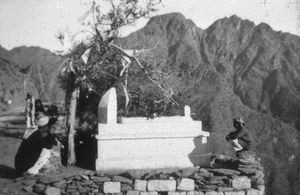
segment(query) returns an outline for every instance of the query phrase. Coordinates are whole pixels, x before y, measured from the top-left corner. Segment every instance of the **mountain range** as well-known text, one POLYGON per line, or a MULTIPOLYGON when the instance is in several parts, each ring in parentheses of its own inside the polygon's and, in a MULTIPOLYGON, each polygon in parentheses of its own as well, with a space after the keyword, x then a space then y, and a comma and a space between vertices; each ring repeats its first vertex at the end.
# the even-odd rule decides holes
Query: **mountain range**
POLYGON ((0 93, 0 110, 8 109, 7 101, 12 100, 12 107, 24 105, 25 95, 27 92, 31 93, 36 97, 38 97, 47 102, 60 102, 64 100, 64 92, 59 87, 59 83, 57 82, 57 78, 59 67, 65 58, 61 56, 57 56, 49 50, 38 47, 26 47, 24 46, 15 48, 9 51, 0 46, 0 61, 1 69, 0 73, 1 75, 0 80, 1 84, 0 93))
POLYGON ((195 118, 203 121, 204 129, 211 132, 209 151, 217 153, 232 153, 230 146, 225 140, 225 136, 233 130, 232 121, 233 116, 241 116, 246 121, 248 129, 252 136, 253 142, 253 150, 261 159, 265 167, 267 194, 299 194, 299 159, 300 85, 300 37, 291 34, 274 31, 269 25, 264 23, 257 25, 248 20, 244 20, 235 15, 220 19, 204 30, 197 27, 192 21, 187 19, 181 13, 172 13, 164 15, 153 17, 144 28, 131 34, 117 43, 126 49, 134 49, 138 51, 148 51, 141 55, 146 59, 150 58, 157 65, 156 69, 166 72, 172 79, 173 90, 175 94, 179 94, 182 105, 190 105, 195 118))
MULTIPOLYGON (((257 25, 248 20, 244 20, 236 16, 226 17, 218 20, 206 29, 201 29, 179 12, 152 17, 145 27, 115 42, 124 49, 135 49, 140 57, 148 60, 159 70, 169 76, 173 90, 182 105, 190 105, 195 120, 202 120, 204 130, 212 132, 208 142, 210 152, 217 153, 234 154, 231 147, 225 140, 225 136, 233 130, 232 121, 233 116, 240 116, 245 120, 253 141, 252 150, 260 157, 265 169, 265 180, 268 194, 300 194, 300 140, 299 136, 300 120, 300 37, 287 33, 274 31, 269 25, 264 23, 257 25)), ((14 105, 22 105, 24 100, 24 91, 30 91, 45 101, 59 102, 64 100, 64 92, 60 89, 57 80, 58 69, 64 59, 43 48, 35 47, 18 47, 9 51, 0 47, 0 83, 0 109, 7 109, 6 100, 12 99, 14 105)), ((136 81, 133 77, 128 85, 136 81)))

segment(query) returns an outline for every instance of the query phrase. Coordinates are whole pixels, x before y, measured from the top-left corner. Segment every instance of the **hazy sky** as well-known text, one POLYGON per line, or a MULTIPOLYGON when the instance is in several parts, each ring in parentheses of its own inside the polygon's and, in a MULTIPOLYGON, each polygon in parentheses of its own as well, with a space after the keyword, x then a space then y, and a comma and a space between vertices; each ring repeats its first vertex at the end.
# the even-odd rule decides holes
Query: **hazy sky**
MULTIPOLYGON (((59 30, 68 28, 73 32, 77 32, 80 26, 76 20, 88 9, 89 5, 82 3, 90 0, 0 0, 0 44, 8 49, 21 45, 34 46, 40 46, 52 50, 56 50, 60 48, 59 43, 55 37, 59 30)), ((300 0, 163 0, 163 8, 157 14, 172 12, 181 12, 187 18, 191 19, 201 28, 205 29, 217 19, 235 14, 244 19, 248 19, 258 24, 262 22, 268 23, 273 29, 300 35, 300 25, 297 21, 297 15, 300 19, 300 0)), ((131 27, 130 30, 140 28, 148 22, 144 20, 139 22, 135 28, 131 27)))

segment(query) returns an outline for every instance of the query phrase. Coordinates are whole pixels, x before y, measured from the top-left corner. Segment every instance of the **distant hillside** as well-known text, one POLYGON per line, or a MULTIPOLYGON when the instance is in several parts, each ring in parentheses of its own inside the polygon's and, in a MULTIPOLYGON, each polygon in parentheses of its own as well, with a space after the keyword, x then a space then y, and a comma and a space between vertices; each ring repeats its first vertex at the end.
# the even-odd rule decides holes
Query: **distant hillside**
MULTIPOLYGON (((59 87, 57 80, 58 66, 63 62, 64 58, 54 54, 50 51, 42 48, 36 47, 23 47, 25 46, 15 48, 9 51, 1 47, 0 50, 0 56, 3 61, 1 67, 5 65, 5 67, 13 66, 13 71, 9 71, 6 69, 0 72, 4 75, 9 78, 19 78, 14 82, 10 82, 19 87, 11 96, 18 99, 12 103, 16 104, 23 104, 24 100, 24 91, 33 93, 36 97, 48 102, 56 102, 64 100, 64 92, 59 87), (25 86, 24 84, 24 80, 26 77, 25 86)), ((8 84, 8 80, 4 77, 0 77, 1 82, 8 84)), ((0 97, 2 97, 7 100, 8 96, 6 95, 0 97)))
MULTIPOLYGON (((4 58, 0 57, 0 112, 8 109, 20 106, 24 106, 24 81, 25 75, 20 72, 20 68, 15 64, 8 60, 4 58), (11 105, 8 104, 9 100, 11 101, 11 105)), ((38 94, 32 80, 29 77, 27 80, 27 85, 28 91, 30 91, 34 94, 38 94)))
POLYGON ((218 20, 205 30, 199 29, 192 21, 185 19, 183 15, 178 13, 174 13, 153 17, 144 28, 131 34, 127 37, 118 41, 118 44, 127 49, 146 50, 141 56, 146 59, 151 59, 157 66, 156 68, 164 72, 172 78, 175 95, 182 105, 187 104, 191 105, 192 111, 196 113, 195 118, 204 121, 204 128, 212 132, 210 140, 210 151, 227 153, 232 150, 223 137, 232 130, 232 117, 239 115, 247 121, 247 126, 253 137, 253 148, 261 158, 266 169, 268 194, 295 194, 299 193, 300 180, 299 155, 300 90, 300 38, 290 34, 273 31, 267 24, 254 25, 254 23, 235 16, 218 20))

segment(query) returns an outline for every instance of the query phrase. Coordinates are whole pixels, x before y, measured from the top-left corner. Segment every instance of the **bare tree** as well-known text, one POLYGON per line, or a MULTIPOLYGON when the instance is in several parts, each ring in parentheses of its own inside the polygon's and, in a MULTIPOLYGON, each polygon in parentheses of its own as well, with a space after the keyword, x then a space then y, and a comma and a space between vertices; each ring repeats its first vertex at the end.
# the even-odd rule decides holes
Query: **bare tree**
MULTIPOLYGON (((141 18, 150 16, 150 14, 156 11, 158 6, 161 2, 161 0, 103 0, 98 1, 94 0, 89 8, 79 20, 80 22, 84 23, 88 20, 87 25, 91 28, 86 31, 92 34, 91 38, 83 41, 74 47, 67 55, 69 59, 64 65, 62 69, 67 77, 66 103, 68 112, 67 124, 68 130, 68 165, 72 165, 75 164, 76 160, 74 148, 74 127, 78 97, 80 86, 84 86, 88 88, 94 88, 93 81, 96 80, 105 86, 104 83, 109 81, 104 81, 100 76, 107 75, 115 81, 125 75, 124 91, 127 95, 127 84, 128 68, 130 64, 134 62, 136 64, 143 70, 149 79, 153 82, 173 101, 170 91, 157 81, 152 78, 151 76, 139 61, 134 55, 114 44, 114 40, 119 37, 120 28, 135 23, 135 21, 141 18), (103 9, 102 4, 109 5, 110 9, 103 9), (117 66, 121 66, 121 71, 118 70, 117 66)), ((65 36, 59 35, 58 37, 62 42, 65 38, 65 36)), ((110 83, 105 84, 109 85, 110 83)))

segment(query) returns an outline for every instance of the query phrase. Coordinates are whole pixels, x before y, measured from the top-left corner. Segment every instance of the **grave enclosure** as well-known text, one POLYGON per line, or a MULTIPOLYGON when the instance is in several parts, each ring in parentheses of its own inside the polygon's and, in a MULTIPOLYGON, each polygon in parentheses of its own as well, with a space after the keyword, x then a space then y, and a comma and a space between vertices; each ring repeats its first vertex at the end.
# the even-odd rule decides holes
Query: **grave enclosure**
POLYGON ((153 119, 149 119, 142 117, 122 118, 121 123, 117 123, 117 98, 115 88, 111 88, 102 98, 98 107, 98 133, 97 137, 98 157, 96 161, 96 170, 108 173, 119 173, 127 170, 142 169, 177 168, 186 168, 200 165, 201 166, 209 164, 209 159, 210 155, 204 152, 205 147, 209 133, 202 130, 202 125, 201 121, 194 121, 190 115, 190 106, 185 106, 184 116, 161 117, 153 119))
MULTIPOLYGON (((209 133, 202 130, 201 121, 194 121, 190 116, 190 108, 186 105, 184 116, 162 117, 154 119, 149 119, 140 117, 124 118, 121 123, 117 123, 117 109, 116 92, 113 87, 103 97, 99 105, 99 130, 97 138, 98 144, 98 157, 96 164, 97 171, 83 170, 73 175, 51 174, 26 175, 15 179, 14 182, 22 186, 22 192, 49 195, 69 194, 132 195, 247 195, 264 195, 264 170, 260 163, 253 159, 243 159, 229 158, 223 155, 214 156, 214 160, 208 168, 203 168, 203 164, 207 166, 210 161, 210 154, 205 153, 205 147, 209 133), (201 167, 192 167, 197 165, 201 167), (118 174, 125 172, 127 174, 118 174), (168 168, 163 170, 160 168, 168 168), (144 170, 134 171, 138 169, 144 170)), ((7 191, 0 189, 0 194, 7 191)))

